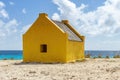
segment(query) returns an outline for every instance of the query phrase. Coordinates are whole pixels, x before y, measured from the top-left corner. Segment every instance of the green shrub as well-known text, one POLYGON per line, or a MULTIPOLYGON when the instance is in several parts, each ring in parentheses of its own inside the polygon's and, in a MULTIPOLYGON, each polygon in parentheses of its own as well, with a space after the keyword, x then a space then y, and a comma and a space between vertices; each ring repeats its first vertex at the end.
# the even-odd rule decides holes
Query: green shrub
POLYGON ((2 59, 5 60, 7 60, 7 58, 2 59))
POLYGON ((10 57, 10 60, 14 60, 13 56, 11 59, 10 57))
POLYGON ((102 58, 102 55, 100 54, 99 53, 98 58, 102 58))
POLYGON ((118 54, 113 57, 114 58, 120 58, 120 55, 118 54))
POLYGON ((90 58, 91 55, 90 54, 86 54, 85 57, 86 58, 90 58))
POLYGON ((98 57, 93 57, 93 59, 96 59, 98 57))
POLYGON ((107 58, 109 58, 108 54, 106 57, 107 58))

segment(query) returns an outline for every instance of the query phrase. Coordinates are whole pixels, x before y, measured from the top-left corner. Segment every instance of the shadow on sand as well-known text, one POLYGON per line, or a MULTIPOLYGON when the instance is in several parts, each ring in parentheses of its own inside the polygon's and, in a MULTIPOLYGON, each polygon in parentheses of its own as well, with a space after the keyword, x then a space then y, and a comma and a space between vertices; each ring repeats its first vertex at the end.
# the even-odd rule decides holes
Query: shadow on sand
POLYGON ((60 62, 52 63, 47 63, 35 62, 17 62, 19 63, 15 62, 17 63, 13 63, 13 65, 44 65, 42 64, 47 65, 53 65, 62 64, 66 64, 64 63, 58 63, 60 62))
POLYGON ((57 62, 50 62, 52 63, 48 62, 50 63, 38 62, 22 62, 24 61, 14 63, 13 65, 44 65, 42 64, 47 65, 52 65, 65 64, 73 64, 82 62, 86 62, 88 60, 84 59, 83 60, 79 60, 72 62, 63 63, 57 62))

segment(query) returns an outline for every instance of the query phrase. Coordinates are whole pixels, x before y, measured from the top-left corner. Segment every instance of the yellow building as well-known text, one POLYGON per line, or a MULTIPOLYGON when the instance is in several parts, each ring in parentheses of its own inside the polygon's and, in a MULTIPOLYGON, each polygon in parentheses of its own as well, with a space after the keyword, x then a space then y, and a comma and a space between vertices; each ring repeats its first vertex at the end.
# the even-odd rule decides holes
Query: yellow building
POLYGON ((82 36, 69 24, 68 20, 62 20, 61 22, 59 21, 51 20, 46 13, 41 13, 37 19, 28 30, 24 35, 23 33, 23 61, 26 62, 46 62, 44 63, 59 62, 63 63, 70 62, 75 62, 73 61, 84 59, 84 40, 85 42, 84 36, 82 36))

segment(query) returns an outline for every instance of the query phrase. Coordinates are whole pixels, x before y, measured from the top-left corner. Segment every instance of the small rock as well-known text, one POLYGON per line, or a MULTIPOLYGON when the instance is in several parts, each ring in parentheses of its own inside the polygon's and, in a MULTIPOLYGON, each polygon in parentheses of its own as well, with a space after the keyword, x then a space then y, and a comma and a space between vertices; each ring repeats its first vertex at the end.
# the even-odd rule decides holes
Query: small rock
POLYGON ((10 80, 17 80, 17 78, 13 78, 10 80))
POLYGON ((36 71, 29 71, 30 74, 36 73, 36 71))
POLYGON ((100 68, 100 66, 97 67, 100 68))
POLYGON ((107 69, 106 68, 106 72, 109 72, 111 70, 107 69))

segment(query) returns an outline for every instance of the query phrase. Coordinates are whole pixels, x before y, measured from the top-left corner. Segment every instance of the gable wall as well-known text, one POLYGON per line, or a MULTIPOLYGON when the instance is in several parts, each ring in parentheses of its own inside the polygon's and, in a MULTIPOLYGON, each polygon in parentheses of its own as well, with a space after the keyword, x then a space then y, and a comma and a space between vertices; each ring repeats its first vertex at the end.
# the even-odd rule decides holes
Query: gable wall
POLYGON ((40 16, 31 27, 23 36, 23 61, 26 62, 65 62, 66 60, 66 52, 67 52, 66 48, 66 44, 68 36, 68 35, 58 28, 56 27, 58 26, 54 25, 47 16, 40 16), (40 45, 42 44, 47 44, 47 53, 44 53, 40 52, 40 45))

